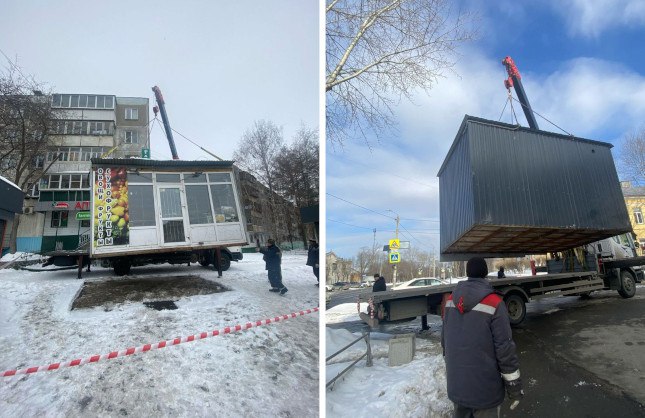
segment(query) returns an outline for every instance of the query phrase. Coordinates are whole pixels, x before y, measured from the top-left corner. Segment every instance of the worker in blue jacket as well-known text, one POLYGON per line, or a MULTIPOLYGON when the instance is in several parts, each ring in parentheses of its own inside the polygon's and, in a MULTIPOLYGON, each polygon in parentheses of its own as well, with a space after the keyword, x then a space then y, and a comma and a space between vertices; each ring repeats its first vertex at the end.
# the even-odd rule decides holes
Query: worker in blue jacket
POLYGON ((445 305, 442 333, 442 345, 446 367, 447 389, 448 398, 454 403, 454 417, 499 417, 501 405, 507 393, 511 401, 511 409, 515 408, 524 394, 519 368, 519 364, 506 307, 501 296, 495 292, 487 280, 488 269, 484 258, 474 257, 467 262, 467 270, 468 280, 459 282, 445 305))
POLYGON ((279 292, 282 296, 289 290, 282 284, 281 267, 281 260, 282 254, 280 248, 276 245, 274 239, 267 239, 267 247, 256 247, 256 251, 263 253, 263 258, 266 264, 266 269, 268 272, 268 278, 272 287, 268 291, 275 292, 279 292))

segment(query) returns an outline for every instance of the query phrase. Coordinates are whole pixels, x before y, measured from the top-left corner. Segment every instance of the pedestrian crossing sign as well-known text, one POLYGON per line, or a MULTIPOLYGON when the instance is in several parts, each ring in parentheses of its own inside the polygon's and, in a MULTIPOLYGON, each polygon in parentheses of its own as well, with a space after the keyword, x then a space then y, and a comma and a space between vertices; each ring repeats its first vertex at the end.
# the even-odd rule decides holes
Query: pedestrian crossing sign
POLYGON ((400 257, 400 253, 395 251, 389 253, 389 263, 392 264, 399 263, 401 259, 400 257))
POLYGON ((389 240, 389 248, 392 250, 396 250, 400 249, 400 240, 398 239, 393 239, 389 240))

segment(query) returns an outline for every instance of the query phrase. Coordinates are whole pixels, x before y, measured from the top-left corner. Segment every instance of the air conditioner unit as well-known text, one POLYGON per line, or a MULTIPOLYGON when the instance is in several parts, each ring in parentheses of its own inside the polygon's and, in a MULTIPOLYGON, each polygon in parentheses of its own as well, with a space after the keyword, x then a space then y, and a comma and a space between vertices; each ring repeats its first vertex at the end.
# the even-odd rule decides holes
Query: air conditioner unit
POLYGON ((33 214, 34 212, 34 207, 25 207, 23 213, 26 214, 33 214))

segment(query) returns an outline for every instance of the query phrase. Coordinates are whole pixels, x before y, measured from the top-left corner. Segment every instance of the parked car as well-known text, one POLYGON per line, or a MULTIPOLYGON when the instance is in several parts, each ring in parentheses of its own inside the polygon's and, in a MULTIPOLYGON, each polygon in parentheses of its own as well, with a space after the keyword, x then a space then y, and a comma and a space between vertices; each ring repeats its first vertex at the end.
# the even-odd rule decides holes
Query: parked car
POLYGON ((348 282, 344 282, 340 281, 333 284, 333 290, 345 290, 349 289, 349 285, 350 286, 348 282))
POLYGON ((426 286, 440 285, 445 283, 441 280, 436 278, 416 278, 403 283, 397 285, 392 288, 396 290, 410 288, 416 288, 426 286))
POLYGON ((330 292, 334 290, 333 287, 333 285, 328 284, 326 285, 325 286, 325 290, 328 292, 330 292))
POLYGON ((362 288, 371 287, 373 286, 373 283, 366 282, 362 282, 364 283, 361 283, 360 287, 362 288))

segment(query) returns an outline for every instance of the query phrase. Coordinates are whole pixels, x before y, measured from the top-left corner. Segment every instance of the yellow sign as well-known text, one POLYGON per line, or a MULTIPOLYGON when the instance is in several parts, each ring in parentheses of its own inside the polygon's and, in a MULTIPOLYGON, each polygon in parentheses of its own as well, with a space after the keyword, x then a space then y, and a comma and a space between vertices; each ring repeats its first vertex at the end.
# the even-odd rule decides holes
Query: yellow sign
POLYGON ((401 260, 400 253, 395 251, 389 253, 389 263, 392 264, 399 263, 401 260))
POLYGON ((400 249, 400 240, 398 239, 391 239, 389 242, 389 246, 390 250, 396 250, 400 249))

